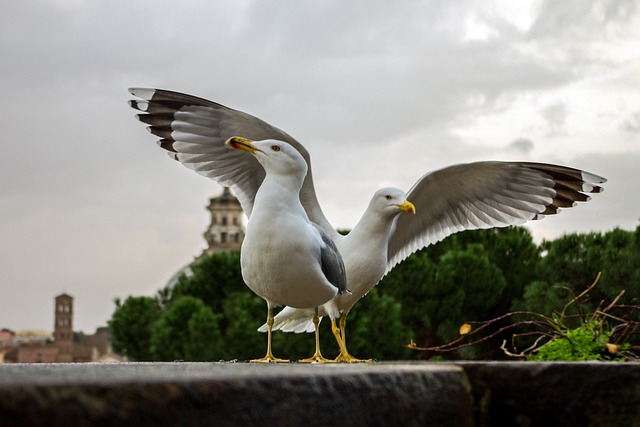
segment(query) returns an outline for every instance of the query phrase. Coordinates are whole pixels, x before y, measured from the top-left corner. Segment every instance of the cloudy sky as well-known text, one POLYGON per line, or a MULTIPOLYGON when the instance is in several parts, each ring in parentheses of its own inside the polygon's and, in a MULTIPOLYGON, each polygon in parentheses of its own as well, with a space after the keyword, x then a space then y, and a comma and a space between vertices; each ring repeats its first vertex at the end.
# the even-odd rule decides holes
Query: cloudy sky
POLYGON ((491 159, 554 162, 588 170, 607 177, 606 191, 587 204, 530 226, 537 240, 570 232, 636 228, 640 212, 637 188, 640 159, 640 17, 638 1, 371 1, 198 1, 14 0, 0 3, 0 120, 4 153, 0 158, 0 327, 52 329, 54 296, 65 291, 76 297, 76 329, 91 332, 110 318, 116 297, 154 294, 178 268, 188 262, 206 246, 202 234, 209 220, 204 205, 221 187, 168 159, 126 104, 130 86, 157 87, 198 95, 250 113, 284 129, 306 145, 312 155, 317 193, 327 216, 337 227, 352 228, 377 188, 390 185, 408 189, 425 172, 454 163, 491 159))

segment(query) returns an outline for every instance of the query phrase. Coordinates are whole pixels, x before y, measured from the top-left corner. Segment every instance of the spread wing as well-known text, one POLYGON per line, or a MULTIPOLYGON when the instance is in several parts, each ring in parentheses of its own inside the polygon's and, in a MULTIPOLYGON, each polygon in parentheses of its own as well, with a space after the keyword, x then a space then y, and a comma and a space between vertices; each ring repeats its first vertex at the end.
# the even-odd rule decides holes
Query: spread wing
POLYGON ((329 234, 335 233, 320 208, 314 189, 309 152, 291 136, 279 129, 251 115, 208 100, 176 92, 157 89, 131 88, 130 93, 140 99, 128 101, 131 107, 141 112, 136 118, 148 125, 147 129, 154 135, 160 138, 158 143, 174 159, 196 172, 232 189, 238 198, 247 216, 251 215, 255 195, 265 176, 264 170, 255 158, 240 151, 231 149, 225 145, 225 141, 232 136, 240 136, 253 140, 275 139, 289 143, 302 154, 308 165, 308 171, 300 195, 301 200, 311 220, 318 224, 329 234))
POLYGON ((573 207, 576 203, 591 200, 587 193, 598 193, 604 190, 598 184, 606 182, 605 178, 580 170, 556 165, 521 162, 477 162, 451 166, 425 175, 417 181, 406 196, 416 207, 416 216, 402 215, 397 218, 396 227, 389 242, 387 272, 415 251, 437 242, 454 233, 464 230, 498 227, 521 224, 529 220, 534 220, 557 213, 559 209, 573 207))

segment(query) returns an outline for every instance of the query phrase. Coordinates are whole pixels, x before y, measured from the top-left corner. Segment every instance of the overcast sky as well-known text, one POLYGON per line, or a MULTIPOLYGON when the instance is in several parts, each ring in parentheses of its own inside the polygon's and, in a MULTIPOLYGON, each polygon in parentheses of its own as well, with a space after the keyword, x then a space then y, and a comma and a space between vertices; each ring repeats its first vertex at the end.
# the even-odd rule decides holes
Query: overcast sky
POLYGON ((582 168, 609 178, 605 192, 588 203, 530 226, 537 240, 576 231, 606 231, 618 226, 632 231, 638 223, 640 203, 637 193, 640 152, 640 21, 637 1, 309 1, 189 1, 17 0, 0 2, 0 120, 4 153, 0 158, 0 327, 53 329, 53 296, 66 291, 75 297, 75 329, 90 332, 110 319, 116 297, 154 294, 180 268, 206 247, 202 235, 209 220, 205 205, 221 188, 166 157, 127 105, 129 86, 156 87, 194 94, 251 113, 292 134, 310 150, 318 196, 328 218, 339 228, 352 228, 375 190, 385 185, 408 189, 425 172, 455 163, 491 159, 551 162, 582 168))

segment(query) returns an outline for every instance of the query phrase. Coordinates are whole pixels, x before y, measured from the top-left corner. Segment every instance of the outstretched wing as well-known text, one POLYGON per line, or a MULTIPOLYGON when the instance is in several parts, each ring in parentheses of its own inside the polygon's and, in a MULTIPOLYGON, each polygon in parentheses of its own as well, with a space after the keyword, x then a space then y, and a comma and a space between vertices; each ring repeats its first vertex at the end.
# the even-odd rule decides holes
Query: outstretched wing
POLYGON ((515 225, 557 213, 559 209, 573 207, 576 203, 591 200, 587 193, 598 193, 604 190, 598 184, 606 182, 605 178, 580 170, 556 165, 521 162, 477 162, 451 166, 425 175, 417 181, 406 196, 416 207, 416 216, 401 215, 397 218, 396 227, 389 242, 387 272, 415 251, 437 242, 458 231, 515 225))
POLYGON ((302 154, 308 165, 308 171, 300 196, 309 217, 327 232, 332 233, 333 229, 322 212, 316 197, 311 170, 310 157, 306 149, 291 136, 279 129, 251 115, 208 100, 176 92, 157 89, 131 88, 129 93, 141 99, 128 101, 131 107, 141 112, 136 118, 148 125, 148 130, 161 139, 157 142, 174 159, 198 173, 214 180, 222 185, 231 187, 238 198, 247 216, 251 215, 255 195, 265 176, 265 171, 254 157, 225 146, 225 141, 232 136, 240 136, 254 140, 275 139, 289 143, 302 154))

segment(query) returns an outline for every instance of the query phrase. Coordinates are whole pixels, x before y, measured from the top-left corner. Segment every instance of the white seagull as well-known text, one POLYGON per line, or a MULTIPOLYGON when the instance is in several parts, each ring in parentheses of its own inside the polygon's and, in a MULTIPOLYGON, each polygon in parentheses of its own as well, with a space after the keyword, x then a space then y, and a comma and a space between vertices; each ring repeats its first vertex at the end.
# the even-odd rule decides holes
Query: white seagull
MULTIPOLYGON (((330 304, 320 307, 319 312, 320 318, 336 308, 342 313, 339 328, 334 321, 335 316, 331 316, 332 330, 340 348, 340 355, 334 360, 340 362, 350 362, 361 361, 348 353, 346 342, 346 319, 349 312, 356 302, 372 289, 380 280, 388 269, 388 244, 394 230, 395 219, 402 211, 415 215, 415 208, 402 190, 395 188, 383 188, 375 193, 361 219, 355 227, 345 236, 333 236, 342 255, 347 271, 347 280, 349 292, 335 297, 330 304)), ((312 332, 318 328, 312 321, 315 314, 314 310, 299 309, 288 306, 275 316, 273 330, 280 330, 284 332, 312 332)), ((264 325, 257 330, 265 333, 268 328, 264 325)))
MULTIPOLYGON (((268 310, 267 320, 268 332, 267 352, 265 358, 254 360, 260 362, 281 362, 286 360, 274 358, 271 349, 271 326, 273 322, 273 306, 284 305, 315 311, 315 322, 319 322, 316 308, 325 302, 326 313, 332 318, 338 317, 339 313, 331 300, 346 290, 346 279, 345 268, 340 255, 332 240, 320 229, 310 222, 299 198, 299 192, 307 172, 307 164, 299 152, 285 142, 270 140, 255 142, 239 137, 232 137, 225 143, 231 147, 248 152, 260 163, 266 172, 266 176, 256 192, 253 205, 253 213, 249 219, 244 240, 241 247, 241 267, 243 279, 249 288, 267 302, 268 310)), ((320 352, 318 339, 316 339, 316 354, 306 361, 325 361, 320 352)))
MULTIPOLYGON (((139 120, 149 125, 147 129, 160 138, 159 144, 175 160, 203 175, 232 188, 250 219, 257 192, 265 176, 264 170, 253 156, 240 157, 242 153, 228 150, 224 141, 237 134, 252 140, 275 140, 287 142, 301 153, 309 167, 300 192, 300 200, 310 220, 324 230, 335 242, 343 257, 347 273, 347 287, 352 293, 353 299, 344 294, 335 301, 341 310, 340 329, 332 327, 342 350, 337 360, 358 361, 347 353, 345 339, 346 316, 352 305, 397 264, 414 252, 459 231, 515 225, 558 213, 560 208, 568 208, 591 199, 586 193, 598 193, 603 190, 598 184, 606 182, 606 178, 578 169, 544 163, 488 161, 454 165, 423 175, 412 187, 405 198, 399 193, 377 192, 365 213, 351 233, 342 237, 328 221, 321 210, 314 189, 309 153, 300 143, 283 131, 253 116, 205 99, 166 90, 132 88, 129 92, 140 99, 130 101, 130 105, 143 113, 137 116, 139 120), (380 194, 395 198, 396 216, 391 219, 372 208, 380 194), (408 200, 412 202, 414 215, 397 215, 397 208, 408 200)), ((310 310, 284 309, 277 323, 284 330, 309 331, 310 310)))

